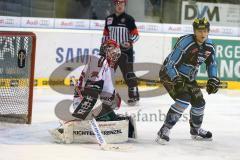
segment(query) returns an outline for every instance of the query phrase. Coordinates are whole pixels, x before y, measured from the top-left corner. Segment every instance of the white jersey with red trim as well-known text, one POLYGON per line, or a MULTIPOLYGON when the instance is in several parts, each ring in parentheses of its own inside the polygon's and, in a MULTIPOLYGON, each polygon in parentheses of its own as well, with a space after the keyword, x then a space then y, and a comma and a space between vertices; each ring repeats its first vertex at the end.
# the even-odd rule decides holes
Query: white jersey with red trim
POLYGON ((114 68, 111 68, 108 63, 106 59, 106 58, 103 57, 98 55, 91 55, 88 63, 84 68, 81 75, 80 80, 82 84, 80 84, 83 88, 87 80, 94 81, 98 81, 103 80, 104 82, 103 88, 102 92, 106 92, 112 94, 113 94, 115 89, 114 86, 114 68), (82 81, 81 79, 82 76, 82 81))

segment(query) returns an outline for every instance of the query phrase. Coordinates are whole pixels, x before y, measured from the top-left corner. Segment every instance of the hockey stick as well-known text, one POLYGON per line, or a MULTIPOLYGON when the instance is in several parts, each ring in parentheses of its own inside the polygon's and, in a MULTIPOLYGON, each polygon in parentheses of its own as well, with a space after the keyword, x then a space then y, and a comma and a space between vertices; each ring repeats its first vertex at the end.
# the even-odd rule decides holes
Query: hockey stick
POLYGON ((93 132, 94 132, 96 138, 99 144, 101 149, 107 151, 111 151, 116 150, 120 151, 121 147, 120 149, 120 146, 107 144, 103 136, 95 118, 94 117, 91 121, 90 119, 90 124, 93 132))
POLYGON ((129 151, 132 147, 127 145, 113 144, 107 144, 103 136, 95 118, 91 119, 93 120, 90 120, 91 127, 99 144, 101 149, 107 151, 116 151, 120 152, 125 151, 129 151))
MULTIPOLYGON (((140 81, 148 83, 157 85, 165 83, 169 83, 173 85, 174 84, 168 81, 161 82, 160 80, 153 80, 141 78, 137 78, 138 81, 140 81)), ((220 82, 220 84, 219 88, 224 89, 226 89, 228 87, 228 83, 226 82, 220 82)), ((202 88, 206 87, 206 83, 201 83, 198 85, 202 88)))
MULTIPOLYGON (((98 124, 95 118, 93 116, 92 118, 89 122, 91 126, 92 130, 93 131, 97 141, 100 146, 101 149, 107 151, 126 151, 130 149, 132 147, 128 146, 123 146, 125 147, 118 145, 107 144, 103 135, 102 134, 98 124)), ((71 80, 73 83, 76 88, 77 81, 76 83, 76 81, 73 75, 71 78, 71 80)), ((79 89, 78 92, 80 92, 79 89)), ((78 94, 81 95, 81 93, 78 94)))

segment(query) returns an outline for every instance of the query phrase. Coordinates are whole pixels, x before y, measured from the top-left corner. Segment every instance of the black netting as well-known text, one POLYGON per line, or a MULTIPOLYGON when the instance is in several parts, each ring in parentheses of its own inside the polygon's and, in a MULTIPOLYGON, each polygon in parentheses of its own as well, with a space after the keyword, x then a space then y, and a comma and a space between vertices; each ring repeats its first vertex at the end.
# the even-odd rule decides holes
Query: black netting
POLYGON ((29 95, 29 84, 31 73, 31 66, 32 48, 32 44, 33 38, 30 36, 22 36, 0 35, 0 120, 8 121, 9 122, 13 122, 13 121, 26 123, 28 117, 29 95))

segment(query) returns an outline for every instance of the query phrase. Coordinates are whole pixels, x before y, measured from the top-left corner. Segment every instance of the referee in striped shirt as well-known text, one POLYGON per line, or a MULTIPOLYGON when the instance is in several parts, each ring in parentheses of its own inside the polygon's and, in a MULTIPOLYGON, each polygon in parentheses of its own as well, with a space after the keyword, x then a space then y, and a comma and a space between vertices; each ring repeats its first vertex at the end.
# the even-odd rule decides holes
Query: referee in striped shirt
POLYGON ((114 1, 115 9, 115 13, 107 17, 105 21, 105 25, 103 35, 102 43, 104 43, 106 40, 111 39, 115 40, 121 47, 122 54, 121 55, 118 65, 123 75, 123 77, 128 87, 128 94, 129 98, 128 103, 130 105, 135 105, 137 104, 139 100, 139 96, 137 78, 133 70, 134 54, 133 45, 139 38, 138 30, 137 29, 134 18, 131 16, 125 13, 125 7, 127 3, 127 0, 112 0, 114 1))

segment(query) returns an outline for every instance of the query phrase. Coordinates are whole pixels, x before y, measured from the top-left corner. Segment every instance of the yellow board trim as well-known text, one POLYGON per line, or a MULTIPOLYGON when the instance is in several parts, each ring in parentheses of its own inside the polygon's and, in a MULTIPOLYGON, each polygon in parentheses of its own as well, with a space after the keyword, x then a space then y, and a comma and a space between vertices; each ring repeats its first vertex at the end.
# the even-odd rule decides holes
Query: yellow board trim
MULTIPOLYGON (((39 78, 34 80, 34 86, 37 87, 49 87, 51 82, 52 85, 57 85, 62 86, 64 85, 69 86, 70 84, 70 78, 67 78, 63 80, 61 79, 55 79, 50 82, 48 78, 39 78)), ((0 79, 0 88, 8 88, 12 85, 10 84, 16 80, 18 81, 17 87, 18 86, 19 86, 23 87, 28 85, 28 80, 26 79, 0 79)), ((240 88, 240 82, 236 81, 222 81, 223 85, 222 89, 223 88, 235 90, 239 90, 240 88)), ((162 85, 158 83, 156 83, 140 81, 139 84, 139 86, 144 87, 161 87, 162 85)), ((206 80, 200 80, 197 82, 201 85, 199 86, 205 86, 207 82, 206 80)), ((117 86, 123 86, 125 85, 123 81, 121 80, 116 81, 116 83, 117 86)))

